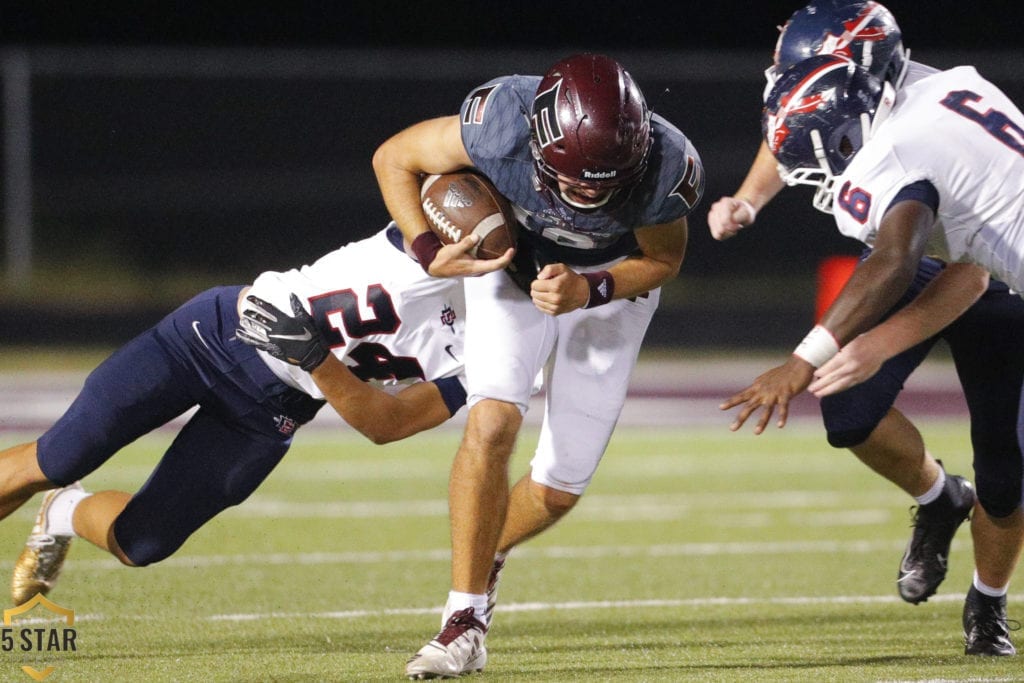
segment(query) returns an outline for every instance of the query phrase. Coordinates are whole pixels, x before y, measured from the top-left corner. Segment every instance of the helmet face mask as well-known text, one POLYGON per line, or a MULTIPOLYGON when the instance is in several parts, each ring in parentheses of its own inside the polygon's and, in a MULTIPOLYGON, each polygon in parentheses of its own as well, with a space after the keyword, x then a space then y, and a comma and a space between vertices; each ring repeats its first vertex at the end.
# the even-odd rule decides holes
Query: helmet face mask
POLYGON ((542 79, 534 99, 531 117, 531 151, 534 161, 538 189, 578 211, 588 211, 617 205, 644 176, 652 144, 650 114, 643 96, 630 75, 615 61, 602 55, 583 54, 572 56, 556 64, 542 79))
POLYGON ((903 83, 909 63, 909 51, 902 46, 902 34, 891 12, 881 4, 870 0, 812 0, 809 4, 794 13, 782 28, 776 46, 773 65, 766 70, 767 87, 764 94, 766 98, 776 79, 788 68, 802 60, 816 55, 831 54, 846 57, 866 69, 875 77, 889 82, 897 89, 903 83))
POLYGON ((882 82, 851 61, 840 57, 822 55, 805 60, 790 68, 780 76, 767 98, 762 117, 762 129, 767 145, 779 164, 779 174, 788 185, 810 185, 817 188, 813 201, 814 207, 831 214, 835 181, 887 117, 895 100, 895 90, 889 82, 882 82))

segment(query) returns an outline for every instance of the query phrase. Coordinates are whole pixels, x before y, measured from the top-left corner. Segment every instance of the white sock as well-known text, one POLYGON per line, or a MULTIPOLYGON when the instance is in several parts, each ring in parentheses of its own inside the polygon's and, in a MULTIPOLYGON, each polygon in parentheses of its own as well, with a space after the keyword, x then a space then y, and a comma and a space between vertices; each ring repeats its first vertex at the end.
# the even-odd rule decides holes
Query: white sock
POLYGON ((80 502, 92 494, 79 488, 68 488, 58 493, 51 502, 47 515, 47 524, 46 533, 53 536, 76 536, 72 521, 74 512, 80 502))
POLYGON ((1008 591, 1008 585, 1001 588, 994 588, 987 585, 981 581, 976 570, 975 569, 973 580, 973 585, 976 590, 986 596, 997 598, 1006 595, 1008 591))
POLYGON ((470 607, 474 607, 474 615, 478 620, 483 621, 485 617, 487 602, 487 596, 460 592, 451 590, 443 613, 442 622, 442 628, 454 613, 470 607))
POLYGON ((944 469, 940 467, 939 475, 936 481, 927 492, 920 496, 916 496, 915 499, 919 505, 926 505, 938 499, 943 492, 946 480, 946 475, 944 469))

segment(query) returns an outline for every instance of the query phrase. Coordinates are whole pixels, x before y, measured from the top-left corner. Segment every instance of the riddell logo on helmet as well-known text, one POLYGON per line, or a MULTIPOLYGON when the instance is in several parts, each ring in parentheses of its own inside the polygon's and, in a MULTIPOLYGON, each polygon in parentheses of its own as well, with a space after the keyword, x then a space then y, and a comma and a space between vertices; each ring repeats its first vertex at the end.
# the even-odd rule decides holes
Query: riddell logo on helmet
POLYGON ((617 177, 617 170, 601 171, 597 171, 583 170, 582 177, 589 179, 607 179, 617 177))

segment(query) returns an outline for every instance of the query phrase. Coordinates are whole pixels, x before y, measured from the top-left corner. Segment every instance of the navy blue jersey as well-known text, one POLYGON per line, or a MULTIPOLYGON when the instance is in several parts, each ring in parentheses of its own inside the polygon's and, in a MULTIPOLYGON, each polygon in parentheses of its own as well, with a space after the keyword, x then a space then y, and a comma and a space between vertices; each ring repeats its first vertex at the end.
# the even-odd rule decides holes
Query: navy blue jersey
POLYGON ((705 186, 704 170, 698 153, 683 133, 657 114, 651 116, 653 144, 647 171, 627 199, 611 208, 584 212, 574 210, 538 191, 530 144, 530 110, 541 77, 516 75, 496 78, 474 90, 463 102, 460 114, 463 143, 475 167, 490 179, 501 193, 513 203, 519 223, 535 238, 529 241, 549 259, 571 264, 589 265, 608 261, 636 250, 635 229, 674 221, 689 214, 700 200, 705 186))

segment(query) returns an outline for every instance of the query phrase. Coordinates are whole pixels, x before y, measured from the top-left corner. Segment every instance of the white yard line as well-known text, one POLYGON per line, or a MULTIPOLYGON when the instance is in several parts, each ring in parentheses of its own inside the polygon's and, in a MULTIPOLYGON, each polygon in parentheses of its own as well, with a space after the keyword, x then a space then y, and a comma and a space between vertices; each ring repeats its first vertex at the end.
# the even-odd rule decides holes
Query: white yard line
MULTIPOLYGON (((676 557, 802 554, 860 554, 900 551, 905 545, 905 540, 890 540, 751 542, 717 542, 627 546, 620 545, 598 546, 559 546, 516 549, 514 559, 555 559, 570 560, 611 558, 657 558, 676 557)), ((408 562, 449 562, 450 550, 444 549, 294 553, 270 553, 173 556, 152 567, 197 569, 239 565, 252 566, 293 565, 298 566, 323 565, 359 565, 408 562)), ((97 571, 124 570, 123 566, 114 559, 98 559, 76 560, 72 557, 67 562, 66 571, 97 571)), ((966 551, 967 542, 954 541, 953 550, 966 551)), ((6 571, 13 566, 11 562, 3 562, 0 567, 6 571)))
MULTIPOLYGON (((706 597, 679 599, 659 599, 511 603, 500 605, 501 613, 582 610, 692 608, 732 606, 781 605, 813 606, 818 605, 846 605, 905 604, 899 597, 892 595, 840 595, 834 596, 740 597, 706 597)), ((431 616, 440 614, 440 607, 343 610, 310 612, 281 612, 277 611, 215 614, 200 617, 206 621, 243 622, 286 619, 315 619, 348 620, 371 617, 394 616, 431 616)), ((147 621, 168 619, 166 615, 135 614, 121 614, 113 615, 76 613, 76 623, 105 621, 110 619, 147 621)), ((964 593, 948 593, 929 597, 929 603, 961 603, 965 597, 964 593)), ((19 620, 18 624, 44 623, 43 619, 19 620)), ((1024 594, 1007 596, 1012 603, 1024 599, 1024 594)))

